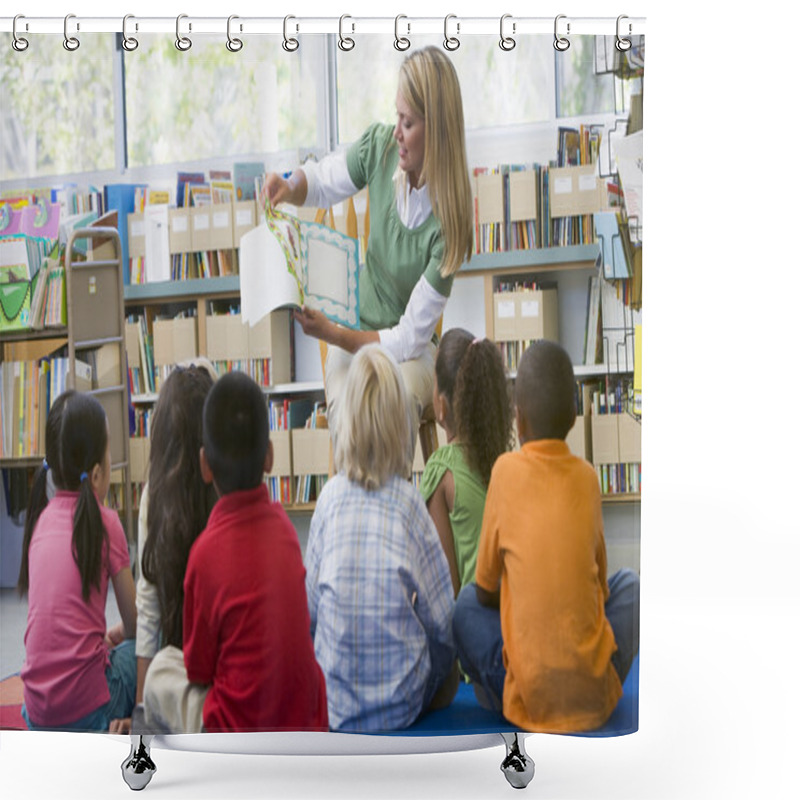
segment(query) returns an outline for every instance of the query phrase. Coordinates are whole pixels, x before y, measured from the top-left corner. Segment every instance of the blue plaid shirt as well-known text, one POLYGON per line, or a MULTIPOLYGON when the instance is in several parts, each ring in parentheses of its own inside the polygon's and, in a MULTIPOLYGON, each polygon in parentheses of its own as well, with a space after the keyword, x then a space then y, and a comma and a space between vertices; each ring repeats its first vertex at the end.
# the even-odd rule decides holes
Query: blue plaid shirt
POLYGON ((369 491, 339 475, 328 481, 319 497, 311 523, 306 555, 306 586, 316 657, 325 675, 331 730, 378 731, 405 729, 425 709, 454 664, 455 654, 452 630, 454 598, 448 565, 436 530, 419 492, 408 482, 395 476, 378 490, 369 491))

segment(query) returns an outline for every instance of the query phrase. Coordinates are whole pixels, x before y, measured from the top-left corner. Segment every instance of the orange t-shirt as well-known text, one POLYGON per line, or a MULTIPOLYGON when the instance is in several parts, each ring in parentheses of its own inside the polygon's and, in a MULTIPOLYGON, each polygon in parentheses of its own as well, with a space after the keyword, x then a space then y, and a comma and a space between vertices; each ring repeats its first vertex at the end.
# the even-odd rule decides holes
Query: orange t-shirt
POLYGON ((486 591, 500 590, 500 612, 506 675, 503 698, 503 716, 520 728, 545 732, 578 732, 604 725, 622 694, 620 680, 610 660, 617 644, 603 608, 609 593, 599 483, 594 469, 585 461, 571 454, 564 440, 539 440, 526 443, 519 452, 503 454, 495 463, 487 493, 476 573, 476 583, 486 591))

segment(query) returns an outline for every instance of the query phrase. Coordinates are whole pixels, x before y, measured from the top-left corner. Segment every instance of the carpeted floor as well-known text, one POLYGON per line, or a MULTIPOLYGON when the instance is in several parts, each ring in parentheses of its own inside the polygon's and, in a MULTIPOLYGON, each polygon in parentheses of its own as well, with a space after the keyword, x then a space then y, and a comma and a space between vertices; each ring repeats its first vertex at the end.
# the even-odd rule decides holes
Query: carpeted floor
MULTIPOLYGON (((501 717, 480 707, 475 699, 471 686, 462 683, 456 698, 449 708, 427 714, 410 728, 394 735, 437 735, 457 733, 479 733, 516 730, 501 717)), ((639 658, 637 654, 623 687, 623 696, 611 717, 602 728, 582 735, 587 736, 611 736, 628 734, 638 730, 639 658)), ((20 713, 23 700, 23 683, 17 674, 0 681, 0 729, 28 729, 20 713)))
POLYGON ((20 713, 23 700, 23 687, 21 679, 17 674, 0 681, 0 729, 13 730, 28 729, 20 713))

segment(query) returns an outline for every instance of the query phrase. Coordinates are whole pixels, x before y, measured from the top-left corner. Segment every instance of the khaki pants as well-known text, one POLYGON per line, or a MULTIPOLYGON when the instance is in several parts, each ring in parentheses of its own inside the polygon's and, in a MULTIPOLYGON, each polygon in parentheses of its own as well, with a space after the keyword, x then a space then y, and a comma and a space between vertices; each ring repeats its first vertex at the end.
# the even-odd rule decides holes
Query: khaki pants
POLYGON ((145 722, 146 726, 168 731, 172 733, 203 733, 203 706, 210 687, 189 682, 181 650, 171 645, 159 651, 151 663, 146 676, 143 695, 145 722))
MULTIPOLYGON (((399 367, 411 404, 412 439, 416 439, 423 410, 432 403, 436 349, 433 343, 429 342, 423 354, 419 358, 399 363, 399 367)), ((331 436, 335 438, 335 422, 337 401, 342 397, 348 369, 354 355, 329 344, 327 351, 325 374, 325 390, 327 405, 328 426, 331 431, 331 436)))

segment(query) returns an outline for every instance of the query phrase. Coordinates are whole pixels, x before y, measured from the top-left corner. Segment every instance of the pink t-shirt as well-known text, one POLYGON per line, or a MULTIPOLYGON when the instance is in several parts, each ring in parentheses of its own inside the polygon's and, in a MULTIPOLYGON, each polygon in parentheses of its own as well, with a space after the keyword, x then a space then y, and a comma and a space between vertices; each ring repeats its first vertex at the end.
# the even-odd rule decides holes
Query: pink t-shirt
POLYGON ((35 527, 29 550, 29 579, 27 628, 24 639, 26 655, 20 675, 24 685, 24 700, 27 712, 34 724, 44 726, 61 726, 77 720, 108 702, 109 694, 105 673, 109 660, 107 647, 104 641, 106 630, 105 610, 109 578, 130 565, 127 541, 117 513, 101 505, 101 516, 108 534, 108 547, 103 562, 100 590, 92 589, 87 603, 82 598, 80 575, 72 554, 73 517, 78 497, 78 492, 59 491, 44 509, 35 527))

